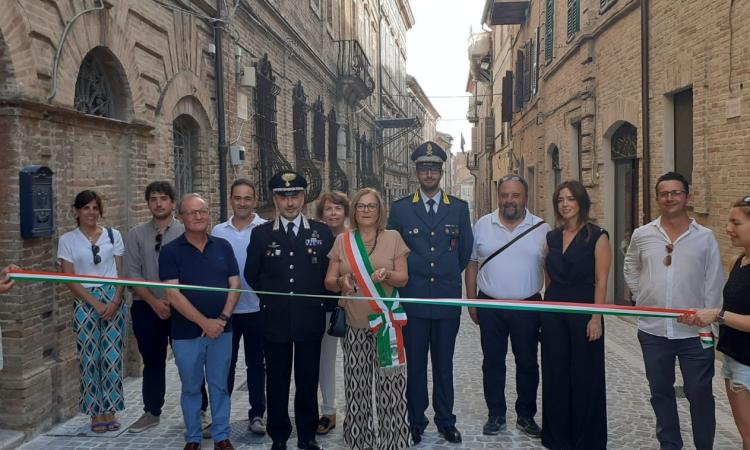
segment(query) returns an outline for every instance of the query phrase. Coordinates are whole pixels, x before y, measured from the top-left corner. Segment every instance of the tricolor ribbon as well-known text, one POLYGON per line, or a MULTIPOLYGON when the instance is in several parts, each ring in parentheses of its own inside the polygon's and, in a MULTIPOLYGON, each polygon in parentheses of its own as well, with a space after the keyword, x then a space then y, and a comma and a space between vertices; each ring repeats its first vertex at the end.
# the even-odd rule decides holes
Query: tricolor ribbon
POLYGON ((714 346, 714 336, 711 327, 700 328, 699 332, 699 336, 702 347, 706 349, 710 348, 714 346))
MULTIPOLYGON (((475 307, 561 313, 586 314, 598 314, 618 316, 639 316, 659 318, 677 318, 692 311, 684 309, 661 308, 641 306, 625 306, 621 305, 566 302, 514 300, 442 298, 414 298, 406 297, 392 298, 378 297, 382 302, 395 301, 403 303, 475 307)), ((260 295, 309 298, 314 299, 330 299, 330 295, 264 291, 254 291, 183 284, 174 284, 142 280, 49 272, 30 271, 21 269, 12 269, 7 272, 10 279, 17 281, 42 281, 58 283, 91 283, 154 288, 173 288, 187 290, 222 292, 254 292, 260 295)), ((345 296, 341 297, 352 300, 369 301, 376 300, 375 296, 345 296)))
POLYGON ((345 254, 357 283, 362 290, 364 296, 370 298, 370 305, 375 312, 368 316, 370 328, 375 335, 379 366, 383 368, 397 367, 406 363, 403 339, 402 327, 406 325, 407 319, 406 314, 398 299, 398 291, 394 287, 390 295, 386 295, 385 289, 381 283, 373 281, 371 277, 374 272, 367 252, 359 232, 356 230, 345 233, 343 237, 345 254))

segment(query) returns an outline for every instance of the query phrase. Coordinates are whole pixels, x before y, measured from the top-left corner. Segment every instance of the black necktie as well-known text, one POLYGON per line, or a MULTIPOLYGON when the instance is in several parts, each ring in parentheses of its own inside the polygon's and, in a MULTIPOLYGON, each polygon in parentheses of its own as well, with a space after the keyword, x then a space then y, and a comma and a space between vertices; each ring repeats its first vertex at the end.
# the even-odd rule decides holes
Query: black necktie
POLYGON ((294 229, 295 224, 293 222, 289 222, 287 225, 287 231, 286 229, 287 236, 290 240, 294 239, 295 236, 294 229))
POLYGON ((431 216, 435 214, 434 205, 435 205, 435 201, 434 199, 430 199, 427 201, 428 207, 428 215, 430 215, 431 216))

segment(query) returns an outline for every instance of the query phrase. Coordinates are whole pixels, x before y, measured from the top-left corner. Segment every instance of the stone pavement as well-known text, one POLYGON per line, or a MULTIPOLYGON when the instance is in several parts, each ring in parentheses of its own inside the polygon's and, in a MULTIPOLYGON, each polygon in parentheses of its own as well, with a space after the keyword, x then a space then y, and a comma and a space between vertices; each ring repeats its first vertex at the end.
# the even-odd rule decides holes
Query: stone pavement
MULTIPOLYGON (((606 318, 606 332, 609 444, 610 449, 659 449, 654 434, 654 420, 634 325, 628 319, 606 318)), ((427 429, 419 449, 452 450, 456 449, 541 448, 540 441, 527 437, 516 430, 514 424, 515 380, 512 353, 508 355, 508 430, 497 436, 483 436, 481 430, 486 417, 486 407, 483 399, 481 375, 481 353, 478 330, 464 313, 457 345, 455 364, 456 406, 457 426, 463 435, 463 443, 459 445, 450 444, 440 438, 433 424, 427 429)), ((88 431, 88 418, 80 415, 21 446, 25 450, 76 449, 140 449, 149 450, 181 449, 183 445, 183 426, 179 404, 179 381, 174 363, 168 364, 168 395, 160 426, 139 434, 132 434, 125 431, 94 435, 88 431)), ((232 404, 232 440, 237 449, 269 449, 271 442, 268 437, 257 438, 246 432, 248 402, 243 383, 244 371, 237 370, 239 390, 235 392, 232 404)), ((736 449, 741 447, 738 434, 732 419, 722 380, 717 377, 714 383, 714 390, 717 401, 717 418, 716 449, 736 449)), ((343 439, 342 426, 345 408, 341 364, 341 350, 339 350, 337 389, 338 426, 329 435, 318 439, 326 450, 343 450, 347 448, 343 439)), ((141 414, 140 392, 141 378, 129 378, 125 383, 127 407, 120 418, 125 428, 141 414)), ((678 399, 685 448, 692 448, 688 404, 684 398, 678 399)), ((289 442, 289 449, 296 448, 296 438, 294 434, 289 442)), ((202 446, 206 449, 212 448, 212 441, 206 440, 202 446)), ((538 403, 541 410, 541 386, 538 403)), ((541 411, 536 418, 541 423, 541 411)))

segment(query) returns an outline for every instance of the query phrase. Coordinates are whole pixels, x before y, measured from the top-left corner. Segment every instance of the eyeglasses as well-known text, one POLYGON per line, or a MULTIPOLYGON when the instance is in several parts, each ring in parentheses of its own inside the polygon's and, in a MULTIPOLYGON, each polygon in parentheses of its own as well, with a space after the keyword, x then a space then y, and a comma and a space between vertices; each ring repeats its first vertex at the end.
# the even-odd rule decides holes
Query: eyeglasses
POLYGON ((154 247, 155 252, 157 252, 157 254, 160 250, 162 245, 163 235, 162 233, 158 233, 155 237, 155 241, 156 243, 154 247))
POLYGON ((747 205, 750 205, 750 196, 747 196, 743 198, 742 201, 744 203, 747 205))
POLYGON ((101 263, 101 256, 99 255, 100 249, 99 245, 93 244, 92 243, 91 248, 93 256, 93 262, 95 265, 101 263))
POLYGON ((376 203, 362 204, 364 203, 357 203, 355 206, 356 210, 361 211, 367 211, 369 210, 374 211, 379 209, 379 205, 376 203))
POLYGON ((430 172, 433 173, 438 174, 442 173, 442 167, 435 167, 431 166, 419 165, 416 169, 418 173, 426 173, 430 172))
POLYGON ((204 216, 208 216, 209 214, 209 210, 207 209, 201 209, 197 210, 187 211, 180 213, 183 215, 193 217, 204 216))
POLYGON ((679 198, 688 193, 686 191, 678 190, 673 190, 671 191, 664 191, 660 192, 657 194, 658 198, 663 199, 675 198, 679 198))
POLYGON ((672 244, 668 244, 665 246, 667 253, 663 261, 663 264, 668 267, 671 266, 672 262, 672 253, 674 249, 673 245, 672 244))
POLYGON ((522 182, 523 179, 519 176, 515 175, 507 175, 503 177, 500 180, 501 183, 509 181, 513 181, 522 182))

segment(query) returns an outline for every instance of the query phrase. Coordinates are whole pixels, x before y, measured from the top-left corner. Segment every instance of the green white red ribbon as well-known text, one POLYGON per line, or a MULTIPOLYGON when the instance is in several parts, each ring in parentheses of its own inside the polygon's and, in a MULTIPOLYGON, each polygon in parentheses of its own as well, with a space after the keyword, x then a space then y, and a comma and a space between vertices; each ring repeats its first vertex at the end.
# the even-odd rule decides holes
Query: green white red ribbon
POLYGON ((699 336, 701 344, 704 349, 710 348, 714 346, 714 336, 711 327, 707 327, 699 329, 699 336))
MULTIPOLYGON (((381 298, 382 301, 396 301, 404 303, 476 307, 560 313, 585 314, 598 314, 618 316, 637 316, 661 318, 677 318, 685 314, 690 314, 691 310, 637 306, 629 306, 606 304, 542 301, 442 298, 433 299, 400 297, 396 298, 381 298)), ((254 292, 261 295, 309 298, 316 299, 331 299, 331 295, 293 293, 287 292, 257 291, 178 284, 141 280, 49 272, 28 271, 21 269, 10 269, 8 275, 11 279, 17 281, 41 281, 59 283, 95 283, 128 286, 140 286, 150 288, 173 288, 185 290, 224 292, 254 292)), ((363 296, 345 296, 346 299, 366 301, 373 301, 375 297, 363 296)))
POLYGON ((402 327, 406 325, 407 321, 406 313, 398 300, 398 291, 394 287, 390 295, 386 295, 385 289, 381 283, 373 281, 371 277, 374 272, 367 252, 359 232, 356 230, 345 233, 343 237, 345 254, 357 283, 362 290, 365 297, 370 298, 370 305, 375 313, 368 315, 370 329, 375 335, 379 366, 383 368, 397 367, 406 363, 402 327))

